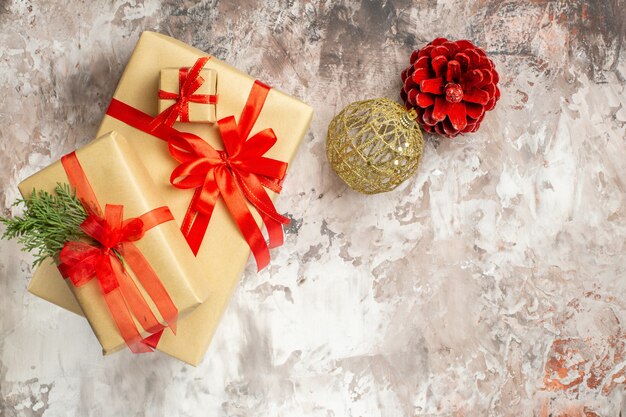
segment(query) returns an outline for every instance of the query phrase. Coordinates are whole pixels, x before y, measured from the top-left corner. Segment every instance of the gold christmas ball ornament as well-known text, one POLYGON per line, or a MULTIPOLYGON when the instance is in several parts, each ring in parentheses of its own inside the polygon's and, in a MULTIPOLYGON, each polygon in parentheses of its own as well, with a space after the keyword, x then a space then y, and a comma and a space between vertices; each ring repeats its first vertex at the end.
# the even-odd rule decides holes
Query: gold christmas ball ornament
POLYGON ((352 103, 335 116, 329 125, 327 137, 327 157, 333 169, 352 189, 365 194, 372 194, 391 191, 416 172, 422 154, 423 138, 420 128, 415 121, 416 114, 414 110, 407 110, 401 105, 389 99, 378 98, 352 103))

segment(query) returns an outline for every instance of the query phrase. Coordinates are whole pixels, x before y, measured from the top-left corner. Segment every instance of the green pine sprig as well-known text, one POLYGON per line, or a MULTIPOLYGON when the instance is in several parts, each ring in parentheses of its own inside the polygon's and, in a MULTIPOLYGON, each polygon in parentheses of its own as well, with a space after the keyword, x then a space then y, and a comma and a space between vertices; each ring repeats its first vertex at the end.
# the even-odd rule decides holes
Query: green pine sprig
POLYGON ((87 213, 75 193, 68 184, 59 184, 55 187, 54 194, 39 190, 34 190, 30 197, 17 200, 13 206, 24 205, 24 215, 11 218, 0 217, 0 222, 7 227, 2 236, 3 239, 17 239, 22 246, 22 251, 34 252, 35 260, 33 266, 37 266, 49 257, 55 258, 60 252, 66 242, 79 239, 85 236, 80 227, 81 223, 86 219, 87 213))

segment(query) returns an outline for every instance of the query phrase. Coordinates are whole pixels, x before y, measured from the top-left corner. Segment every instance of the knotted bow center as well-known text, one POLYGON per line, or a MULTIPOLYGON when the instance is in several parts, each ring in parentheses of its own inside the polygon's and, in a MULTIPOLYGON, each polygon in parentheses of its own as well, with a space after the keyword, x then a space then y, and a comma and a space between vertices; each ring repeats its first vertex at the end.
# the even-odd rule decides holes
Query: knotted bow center
POLYGON ((91 213, 80 226, 85 233, 100 244, 100 250, 105 254, 109 255, 112 250, 119 250, 121 244, 138 240, 142 238, 144 234, 144 222, 139 218, 131 218, 123 221, 121 216, 122 210, 121 206, 113 206, 109 205, 106 209, 104 218, 91 213))
POLYGON ((189 100, 189 96, 188 95, 184 95, 180 94, 182 95, 178 95, 178 97, 176 100, 176 105, 179 107, 185 106, 188 104, 189 100))
POLYGON ((226 151, 221 150, 219 151, 218 152, 219 156, 223 164, 231 170, 232 170, 232 166, 231 165, 233 161, 233 160, 230 156, 226 151))

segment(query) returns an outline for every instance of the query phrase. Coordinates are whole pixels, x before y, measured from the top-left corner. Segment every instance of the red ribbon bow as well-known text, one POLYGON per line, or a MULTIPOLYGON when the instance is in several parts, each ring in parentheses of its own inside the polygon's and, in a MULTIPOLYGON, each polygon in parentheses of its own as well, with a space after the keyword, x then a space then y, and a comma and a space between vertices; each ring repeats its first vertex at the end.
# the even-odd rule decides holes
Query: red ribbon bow
POLYGON ((155 316, 133 280, 128 274, 124 264, 131 268, 137 278, 153 301, 166 323, 175 334, 178 311, 156 273, 142 254, 132 242, 141 239, 146 231, 162 223, 173 220, 173 216, 167 207, 160 207, 150 211, 137 218, 123 219, 123 205, 106 205, 103 217, 95 195, 75 154, 71 153, 62 158, 62 162, 71 184, 89 215, 79 227, 89 236, 95 240, 90 243, 79 241, 70 241, 65 244, 60 254, 59 270, 64 277, 70 279, 75 286, 80 287, 96 277, 103 292, 106 303, 121 334, 130 349, 135 353, 150 352, 152 343, 145 343, 133 321, 133 315, 145 330, 154 334, 147 339, 159 337, 164 327, 155 316))
POLYGON ((261 110, 270 88, 256 80, 254 84, 238 124, 233 116, 226 117, 218 121, 225 151, 218 151, 199 137, 185 132, 179 132, 170 137, 169 150, 173 157, 181 163, 171 174, 170 181, 175 187, 185 189, 196 189, 188 211, 181 228, 195 255, 199 248, 218 197, 221 195, 226 205, 251 249, 259 270, 266 266, 270 259, 269 248, 261 231, 248 207, 248 202, 258 211, 267 229, 269 238, 269 247, 280 246, 283 242, 282 224, 288 224, 290 220, 277 212, 265 188, 277 192, 281 191, 281 184, 287 169, 287 163, 262 156, 278 141, 271 127, 248 138, 261 110))
POLYGON ((196 62, 191 69, 183 68, 179 69, 179 89, 178 93, 159 90, 158 95, 159 99, 164 99, 175 100, 175 103, 162 112, 152 121, 150 125, 152 129, 156 129, 160 125, 172 126, 175 121, 180 117, 180 122, 189 122, 189 103, 215 104, 217 100, 216 95, 194 94, 205 81, 199 74, 210 57, 201 57, 196 62))

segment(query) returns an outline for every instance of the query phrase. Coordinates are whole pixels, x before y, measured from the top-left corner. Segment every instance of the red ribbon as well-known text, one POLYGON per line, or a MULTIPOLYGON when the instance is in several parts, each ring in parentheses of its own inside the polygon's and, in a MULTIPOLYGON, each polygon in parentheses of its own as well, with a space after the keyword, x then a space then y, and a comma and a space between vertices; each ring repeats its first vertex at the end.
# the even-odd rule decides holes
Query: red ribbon
POLYGON ((183 68, 179 69, 179 89, 178 93, 159 90, 158 95, 159 99, 175 100, 175 103, 159 114, 151 123, 151 127, 155 128, 160 125, 172 126, 174 122, 178 119, 182 122, 189 122, 189 103, 215 104, 217 100, 216 95, 194 94, 205 81, 200 75, 201 71, 210 57, 201 57, 196 62, 191 69, 183 68))
POLYGON ((125 342, 134 353, 152 352, 152 339, 158 339, 164 327, 156 318, 132 278, 128 274, 124 266, 131 268, 141 285, 151 298, 165 321, 175 334, 176 330, 177 309, 156 273, 142 254, 132 242, 139 240, 150 229, 162 223, 173 220, 173 216, 167 207, 159 207, 136 218, 123 219, 123 206, 107 204, 103 214, 97 199, 75 153, 74 151, 62 158, 62 163, 69 180, 88 215, 80 227, 86 235, 92 238, 94 242, 70 241, 65 244, 60 254, 59 270, 64 277, 70 279, 75 286, 80 287, 95 277, 98 281, 111 314, 125 342), (153 334, 148 338, 143 340, 133 320, 133 316, 145 330, 153 334))
POLYGON ((170 181, 175 187, 183 189, 196 189, 188 211, 183 221, 181 228, 193 252, 198 251, 217 200, 221 196, 252 251, 259 270, 266 266, 270 259, 269 248, 261 231, 248 207, 248 202, 259 212, 268 232, 270 247, 280 246, 283 242, 282 224, 288 224, 290 220, 277 212, 265 188, 280 192, 281 188, 280 184, 284 177, 287 169, 287 163, 262 156, 278 141, 271 127, 248 138, 263 106, 269 87, 257 81, 254 84, 238 125, 233 116, 221 119, 218 123, 224 145, 225 151, 218 151, 200 138, 192 134, 183 132, 171 137, 169 141, 169 150, 173 157, 181 163, 171 174, 170 181))
POLYGON ((260 270, 269 263, 269 251, 262 234, 248 208, 247 202, 257 209, 268 231, 270 248, 283 244, 282 224, 289 224, 289 219, 278 214, 264 187, 276 192, 281 192, 281 184, 288 164, 262 156, 276 143, 276 137, 272 129, 266 129, 247 139, 263 107, 270 88, 256 80, 237 124, 233 115, 222 119, 217 123, 225 146, 225 151, 217 151, 197 136, 177 130, 164 124, 153 126, 155 119, 143 112, 116 99, 112 100, 106 114, 134 128, 168 142, 170 152, 181 164, 173 172, 170 180, 177 188, 196 188, 181 228, 195 255, 198 251, 208 225, 217 198, 221 195, 251 249, 260 270))

